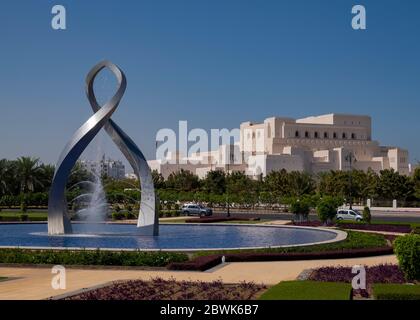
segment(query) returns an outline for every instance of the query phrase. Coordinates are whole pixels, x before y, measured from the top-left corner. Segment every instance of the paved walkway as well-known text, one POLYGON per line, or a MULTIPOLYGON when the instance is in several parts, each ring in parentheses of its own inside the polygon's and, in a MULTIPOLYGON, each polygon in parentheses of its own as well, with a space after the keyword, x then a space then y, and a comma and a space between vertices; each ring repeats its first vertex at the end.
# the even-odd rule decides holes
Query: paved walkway
POLYGON ((265 262, 227 263, 206 272, 186 272, 180 271, 118 270, 67 269, 67 290, 53 290, 51 286, 52 274, 50 268, 20 268, 0 267, 0 276, 18 278, 0 283, 0 299, 45 299, 49 297, 102 284, 110 281, 132 279, 142 279, 147 280, 154 277, 169 278, 173 277, 178 280, 193 280, 210 281, 220 279, 227 283, 234 283, 242 281, 251 281, 273 285, 281 281, 294 280, 305 269, 327 266, 377 265, 383 263, 398 263, 394 254, 389 256, 334 260, 292 261, 265 262))

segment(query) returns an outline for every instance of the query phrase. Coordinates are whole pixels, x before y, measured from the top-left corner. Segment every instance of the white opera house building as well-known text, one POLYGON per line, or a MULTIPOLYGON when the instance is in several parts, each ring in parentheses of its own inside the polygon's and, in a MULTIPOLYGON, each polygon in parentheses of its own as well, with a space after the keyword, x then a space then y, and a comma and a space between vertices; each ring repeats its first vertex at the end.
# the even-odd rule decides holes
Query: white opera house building
POLYGON ((279 117, 266 118, 262 123, 243 122, 240 126, 240 136, 238 141, 230 145, 222 145, 216 150, 200 152, 184 157, 177 152, 168 153, 168 157, 174 160, 169 162, 161 159, 148 161, 151 169, 160 173, 166 178, 172 173, 182 169, 188 170, 202 178, 211 170, 236 171, 242 171, 253 177, 265 176, 271 172, 284 169, 288 171, 304 171, 312 173, 333 170, 348 170, 352 169, 365 170, 371 169, 376 172, 385 169, 393 169, 401 174, 410 175, 410 168, 408 151, 395 146, 381 146, 378 141, 372 140, 371 123, 371 117, 363 115, 335 114, 329 114, 298 119, 279 117), (196 159, 206 159, 202 163, 196 159))

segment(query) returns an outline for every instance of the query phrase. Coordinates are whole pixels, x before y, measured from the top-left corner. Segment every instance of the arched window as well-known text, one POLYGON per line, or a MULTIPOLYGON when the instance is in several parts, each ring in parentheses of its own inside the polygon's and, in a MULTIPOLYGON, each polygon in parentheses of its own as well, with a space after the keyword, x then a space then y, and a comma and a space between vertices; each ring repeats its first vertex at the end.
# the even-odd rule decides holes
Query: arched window
POLYGON ((305 138, 309 138, 309 132, 307 131, 305 131, 305 138))
POLYGON ((333 134, 333 138, 336 139, 337 137, 337 133, 335 131, 333 134))
POLYGON ((356 134, 354 133, 351 134, 351 139, 356 139, 356 134))
POLYGON ((315 138, 318 138, 319 137, 318 132, 315 132, 314 135, 315 138))
POLYGON ((342 138, 345 139, 346 139, 346 133, 343 132, 342 134, 342 138))
POLYGON ((300 135, 299 136, 299 131, 295 131, 295 136, 297 139, 300 135))
POLYGON ((328 139, 328 132, 324 132, 324 138, 328 139))

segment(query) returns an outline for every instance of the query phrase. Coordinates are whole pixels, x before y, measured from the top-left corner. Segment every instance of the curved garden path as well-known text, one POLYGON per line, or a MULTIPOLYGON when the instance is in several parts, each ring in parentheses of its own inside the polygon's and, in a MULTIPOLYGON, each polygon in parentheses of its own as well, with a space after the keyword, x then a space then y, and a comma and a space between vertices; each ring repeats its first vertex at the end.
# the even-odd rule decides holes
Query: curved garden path
POLYGON ((0 276, 13 278, 7 281, 0 281, 0 299, 43 299, 94 286, 100 285, 111 281, 133 279, 142 279, 146 280, 154 277, 169 278, 173 277, 177 280, 192 280, 211 281, 220 279, 226 283, 236 283, 242 281, 250 281, 272 285, 276 284, 282 281, 296 279, 303 270, 325 266, 345 266, 364 265, 369 266, 388 263, 396 264, 398 259, 393 255, 374 257, 346 259, 326 260, 294 261, 262 262, 227 263, 204 272, 192 272, 161 270, 151 270, 81 269, 67 268, 67 288, 63 290, 55 290, 50 286, 53 275, 50 268, 0 267, 0 276))

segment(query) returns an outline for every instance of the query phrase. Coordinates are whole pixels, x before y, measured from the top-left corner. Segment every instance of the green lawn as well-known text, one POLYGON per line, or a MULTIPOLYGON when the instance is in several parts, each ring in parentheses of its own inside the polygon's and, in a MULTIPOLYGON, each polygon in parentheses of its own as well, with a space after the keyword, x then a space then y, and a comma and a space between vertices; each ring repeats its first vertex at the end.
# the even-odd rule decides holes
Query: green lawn
POLYGON ((247 249, 239 250, 230 250, 208 251, 202 251, 194 253, 194 257, 215 254, 242 253, 247 252, 257 253, 268 252, 280 253, 285 252, 285 253, 292 252, 316 252, 337 250, 344 249, 371 248, 387 246, 387 242, 384 236, 379 234, 351 231, 347 231, 348 236, 345 240, 333 243, 298 247, 280 248, 272 248, 248 250, 247 249))
POLYGON ((351 293, 351 285, 348 283, 322 282, 308 281, 288 281, 286 282, 282 282, 272 287, 260 296, 259 300, 349 300, 351 293))
POLYGON ((420 300, 420 284, 414 285, 390 284, 373 284, 373 295, 375 299, 380 300, 420 300))
MULTIPOLYGON (((410 225, 412 229, 413 228, 420 227, 420 223, 416 222, 400 222, 390 221, 376 220, 372 220, 371 223, 373 225, 410 225)), ((347 224, 355 224, 362 225, 366 224, 364 222, 348 221, 338 221, 338 226, 340 223, 347 224)))
MULTIPOLYGON (((20 216, 21 218, 22 213, 18 211, 0 211, 0 222, 1 220, 8 221, 21 221, 20 216)), ((47 219, 47 212, 43 211, 29 211, 24 214, 28 215, 28 220, 39 221, 46 221, 47 219)))

